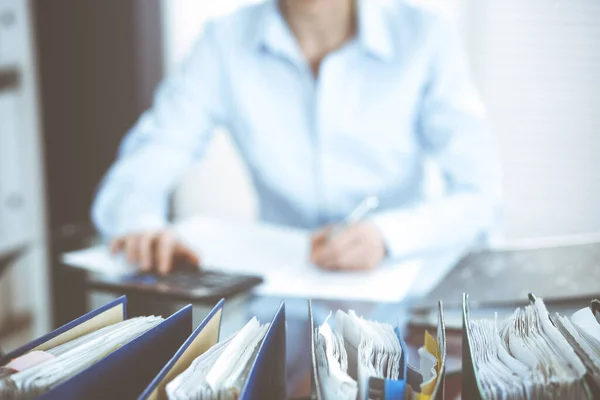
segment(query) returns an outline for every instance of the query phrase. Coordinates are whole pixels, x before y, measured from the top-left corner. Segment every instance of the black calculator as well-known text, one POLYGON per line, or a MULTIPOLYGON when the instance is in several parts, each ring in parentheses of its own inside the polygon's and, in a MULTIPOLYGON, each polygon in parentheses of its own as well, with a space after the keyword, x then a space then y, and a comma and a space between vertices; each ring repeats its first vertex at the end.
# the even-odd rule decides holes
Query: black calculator
POLYGON ((230 298, 236 295, 249 291, 264 281, 261 276, 221 272, 216 269, 208 269, 185 265, 179 266, 168 275, 162 275, 155 273, 139 273, 123 276, 93 276, 88 279, 88 286, 94 289, 117 293, 135 293, 164 296, 175 300, 205 302, 214 302, 224 298, 230 298))

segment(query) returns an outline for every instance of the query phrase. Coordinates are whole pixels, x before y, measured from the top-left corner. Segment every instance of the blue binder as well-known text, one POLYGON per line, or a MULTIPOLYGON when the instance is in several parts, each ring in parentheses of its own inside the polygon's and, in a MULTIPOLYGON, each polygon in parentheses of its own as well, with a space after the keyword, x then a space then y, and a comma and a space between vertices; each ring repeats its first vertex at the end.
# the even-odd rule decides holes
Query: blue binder
MULTIPOLYGON (((155 327, 146 332, 124 346, 114 351, 85 370, 57 386, 38 398, 43 400, 129 398, 134 398, 142 392, 148 383, 168 360, 190 333, 192 324, 192 308, 189 304, 155 327)), ((124 296, 79 318, 15 351, 3 358, 2 363, 32 350, 44 350, 94 331, 104 326, 124 320, 126 316, 126 297, 124 296)))
POLYGON ((166 399, 165 386, 191 365, 192 361, 218 342, 224 300, 222 299, 204 319, 188 338, 175 354, 168 362, 139 397, 138 400, 153 399, 166 399))
MULTIPOLYGON (((285 308, 283 302, 274 317, 249 371, 248 377, 237 399, 241 400, 270 399, 286 399, 285 375, 286 347, 285 308)), ((154 379, 138 399, 143 400, 149 399, 156 400, 166 400, 165 386, 191 365, 192 361, 218 342, 220 325, 224 300, 221 300, 189 337, 173 357, 154 379)))
POLYGON ((0 358, 0 365, 4 365, 12 359, 16 358, 32 350, 46 350, 97 330, 105 326, 122 321, 126 319, 126 311, 127 299, 125 295, 101 307, 88 313, 81 317, 68 323, 53 331, 31 342, 0 358))
POLYGON ((271 399, 276 400, 286 398, 286 327, 285 304, 286 303, 282 302, 271 323, 254 361, 252 365, 246 382, 240 393, 239 400, 271 399))

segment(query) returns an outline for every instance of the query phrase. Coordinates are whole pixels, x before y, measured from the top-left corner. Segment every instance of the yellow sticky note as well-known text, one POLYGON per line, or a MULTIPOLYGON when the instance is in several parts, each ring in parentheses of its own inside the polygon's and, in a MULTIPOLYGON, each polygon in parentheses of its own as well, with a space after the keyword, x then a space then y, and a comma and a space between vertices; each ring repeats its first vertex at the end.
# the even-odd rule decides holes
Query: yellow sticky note
POLYGON ((413 390, 407 391, 407 400, 409 399, 408 394, 410 391, 410 399, 421 400, 430 400, 431 395, 435 387, 440 374, 441 357, 440 356, 439 346, 435 338, 427 331, 425 331, 424 338, 424 346, 425 350, 436 358, 436 377, 430 382, 421 385, 421 393, 412 393, 413 390))

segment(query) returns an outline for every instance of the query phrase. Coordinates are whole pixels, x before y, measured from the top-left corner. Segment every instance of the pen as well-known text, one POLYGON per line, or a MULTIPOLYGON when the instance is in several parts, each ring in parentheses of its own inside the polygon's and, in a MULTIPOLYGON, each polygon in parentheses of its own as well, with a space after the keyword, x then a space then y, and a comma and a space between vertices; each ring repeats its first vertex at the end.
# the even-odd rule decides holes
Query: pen
POLYGON ((331 239, 341 232, 349 226, 357 223, 361 221, 368 214, 379 206, 379 200, 377 196, 371 195, 365 198, 359 205, 348 214, 341 224, 335 225, 330 231, 328 235, 328 239, 331 239))

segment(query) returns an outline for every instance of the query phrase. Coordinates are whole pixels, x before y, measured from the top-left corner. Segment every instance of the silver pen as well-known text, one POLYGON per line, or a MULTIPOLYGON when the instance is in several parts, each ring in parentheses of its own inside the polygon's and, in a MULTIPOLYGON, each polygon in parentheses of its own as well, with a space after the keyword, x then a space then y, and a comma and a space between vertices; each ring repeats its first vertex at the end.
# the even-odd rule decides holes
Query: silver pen
POLYGON ((370 212, 376 209, 379 205, 379 200, 377 196, 371 195, 365 198, 361 203, 348 214, 341 224, 337 224, 329 231, 328 235, 328 239, 332 239, 348 227, 359 222, 365 218, 370 212))

